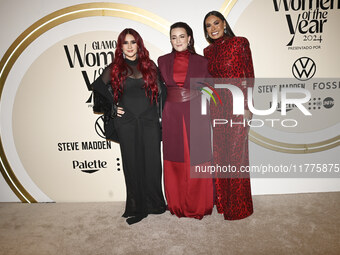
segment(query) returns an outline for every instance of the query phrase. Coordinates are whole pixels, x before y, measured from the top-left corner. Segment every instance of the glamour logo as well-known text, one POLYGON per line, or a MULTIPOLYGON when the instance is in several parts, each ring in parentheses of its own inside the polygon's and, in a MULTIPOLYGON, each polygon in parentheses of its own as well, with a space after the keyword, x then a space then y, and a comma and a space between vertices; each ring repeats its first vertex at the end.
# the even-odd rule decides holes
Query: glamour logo
MULTIPOLYGON (((301 88, 281 88, 281 115, 286 115, 287 110, 287 106, 295 105, 303 114, 307 116, 312 114, 304 107, 303 103, 306 103, 310 100, 311 96, 310 92, 308 90, 301 88), (299 98, 288 98, 287 95, 291 93, 297 94, 301 94, 305 97, 299 98)), ((214 87, 228 89, 232 93, 233 101, 233 115, 243 115, 245 106, 244 105, 244 96, 242 90, 238 87, 234 85, 228 84, 215 84, 214 87)), ((278 104, 278 92, 277 88, 273 88, 272 93, 272 103, 270 109, 264 110, 259 110, 254 108, 252 97, 253 99, 253 88, 248 88, 247 91, 248 93, 247 97, 248 107, 250 111, 254 114, 258 115, 263 116, 269 115, 275 112, 278 104)), ((210 98, 206 94, 202 93, 201 96, 201 114, 206 116, 207 103, 210 98)), ((204 89, 208 90, 210 87, 204 89)))
POLYGON ((77 62, 78 62, 79 66, 83 68, 85 65, 89 67, 93 67, 95 66, 99 67, 103 65, 107 65, 112 62, 114 58, 114 54, 113 51, 105 52, 87 52, 87 48, 85 43, 82 53, 79 49, 79 47, 76 43, 74 46, 73 44, 73 57, 71 57, 71 54, 69 49, 67 45, 64 45, 64 48, 70 68, 74 68, 77 62))
POLYGON ((314 61, 310 58, 306 57, 301 57, 295 61, 292 67, 292 72, 295 78, 301 81, 305 81, 311 79, 314 75, 316 71, 316 65, 314 61))
MULTIPOLYGON (((107 66, 113 61, 114 57, 114 53, 112 50, 116 48, 116 41, 105 41, 100 43, 99 41, 93 41, 92 46, 93 50, 99 50, 101 52, 89 52, 87 49, 87 45, 85 44, 82 51, 79 47, 77 43, 73 45, 73 52, 70 50, 68 45, 64 45, 64 49, 67 59, 70 68, 74 68, 78 65, 80 68, 93 67, 97 67, 100 69, 94 71, 93 77, 91 83, 87 71, 83 70, 81 72, 86 85, 88 91, 92 91, 91 84, 95 80, 97 76, 101 75, 104 69, 100 66, 107 66), (111 50, 107 52, 101 50, 111 50)), ((91 103, 92 99, 92 92, 90 96, 85 103, 91 103)))

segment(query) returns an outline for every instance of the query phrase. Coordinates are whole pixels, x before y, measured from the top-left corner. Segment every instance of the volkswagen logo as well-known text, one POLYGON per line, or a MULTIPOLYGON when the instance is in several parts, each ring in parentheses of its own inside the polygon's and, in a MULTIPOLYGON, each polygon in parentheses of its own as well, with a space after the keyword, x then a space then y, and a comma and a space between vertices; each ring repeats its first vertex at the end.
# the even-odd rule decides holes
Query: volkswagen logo
POLYGON ((314 75, 316 71, 316 65, 314 61, 310 58, 306 57, 301 57, 295 61, 292 67, 292 72, 295 78, 301 81, 306 81, 312 78, 314 75))

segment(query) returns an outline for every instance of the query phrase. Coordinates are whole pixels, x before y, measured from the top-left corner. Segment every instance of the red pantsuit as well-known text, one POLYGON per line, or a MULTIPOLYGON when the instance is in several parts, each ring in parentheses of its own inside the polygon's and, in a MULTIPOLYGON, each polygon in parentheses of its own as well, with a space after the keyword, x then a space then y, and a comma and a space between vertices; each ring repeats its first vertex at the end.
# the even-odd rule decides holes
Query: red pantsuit
POLYGON ((197 108, 200 109, 200 93, 196 90, 190 90, 190 78, 194 78, 209 77, 207 66, 207 60, 201 56, 184 51, 186 52, 173 52, 163 56, 158 59, 158 64, 163 78, 167 87, 167 97, 162 117, 164 175, 164 185, 169 211, 179 217, 190 217, 200 219, 205 215, 211 214, 213 206, 213 183, 211 178, 191 178, 190 173, 190 169, 194 163, 197 165, 210 165, 211 161, 210 130, 209 119, 204 117, 197 119, 202 123, 199 127, 199 130, 191 131, 190 126, 193 120, 190 117, 190 107, 197 104, 197 108), (190 141, 190 136, 194 137, 201 132, 205 139, 199 140, 200 146, 194 146, 195 141, 190 141), (199 150, 194 149, 199 147, 203 149, 199 150))

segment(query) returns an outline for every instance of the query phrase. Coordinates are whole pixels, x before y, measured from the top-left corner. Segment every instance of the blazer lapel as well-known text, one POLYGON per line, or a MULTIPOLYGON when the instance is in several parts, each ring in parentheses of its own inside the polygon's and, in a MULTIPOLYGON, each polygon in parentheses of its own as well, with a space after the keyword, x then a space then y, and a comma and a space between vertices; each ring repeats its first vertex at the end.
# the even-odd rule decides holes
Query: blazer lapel
POLYGON ((192 71, 191 69, 192 67, 192 58, 193 54, 190 54, 189 57, 188 66, 186 76, 184 83, 184 86, 182 87, 185 87, 189 89, 190 87, 190 79, 192 71))
POLYGON ((176 81, 175 83, 173 76, 174 68, 173 69, 174 63, 175 53, 174 51, 169 55, 170 57, 169 56, 168 68, 168 72, 169 78, 168 76, 169 82, 169 84, 173 84, 176 85, 176 81))

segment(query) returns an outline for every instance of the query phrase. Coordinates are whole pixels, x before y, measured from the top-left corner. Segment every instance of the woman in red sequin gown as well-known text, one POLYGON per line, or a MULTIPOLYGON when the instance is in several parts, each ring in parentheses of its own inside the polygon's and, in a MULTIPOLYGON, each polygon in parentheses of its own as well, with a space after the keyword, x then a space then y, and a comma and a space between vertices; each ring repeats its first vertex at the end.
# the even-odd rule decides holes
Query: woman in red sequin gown
POLYGON ((193 169, 193 165, 210 165, 212 156, 211 148, 209 116, 200 117, 200 94, 199 90, 190 89, 190 79, 195 78, 210 77, 207 67, 208 61, 202 56, 195 53, 194 46, 194 40, 192 30, 186 23, 179 22, 172 25, 170 29, 170 37, 173 48, 172 52, 163 56, 158 59, 158 65, 167 88, 167 97, 163 112, 162 119, 164 174, 164 183, 165 193, 169 211, 179 217, 190 217, 200 219, 205 215, 211 214, 213 206, 213 183, 211 178, 193 178, 190 174, 190 169, 193 169), (196 108, 198 110, 196 116, 199 118, 192 118, 196 108), (190 125, 195 128, 190 129, 190 125))
POLYGON ((235 166, 238 172, 232 176, 224 176, 224 178, 215 178, 215 185, 216 190, 215 203, 219 213, 223 213, 226 220, 234 220, 246 218, 253 213, 253 206, 251 194, 250 179, 249 174, 240 173, 239 171, 241 166, 249 166, 248 143, 248 131, 247 120, 251 119, 252 115, 248 108, 247 99, 247 87, 253 87, 253 82, 254 74, 251 53, 248 40, 243 37, 236 37, 233 33, 223 15, 216 11, 212 11, 205 16, 203 24, 205 35, 210 45, 204 49, 204 56, 209 60, 208 69, 210 74, 215 78, 223 78, 222 80, 238 87, 242 90, 245 99, 244 103, 245 115, 233 115, 233 100, 232 95, 229 90, 223 89, 216 89, 222 98, 223 106, 217 107, 211 103, 211 118, 224 119, 228 120, 228 125, 217 125, 213 131, 213 157, 214 163, 223 166, 235 166), (245 123, 245 125, 238 124, 231 126, 230 122, 237 123, 245 123))

